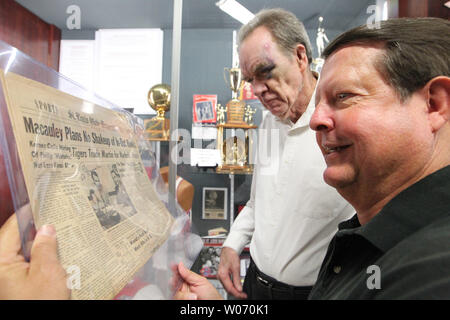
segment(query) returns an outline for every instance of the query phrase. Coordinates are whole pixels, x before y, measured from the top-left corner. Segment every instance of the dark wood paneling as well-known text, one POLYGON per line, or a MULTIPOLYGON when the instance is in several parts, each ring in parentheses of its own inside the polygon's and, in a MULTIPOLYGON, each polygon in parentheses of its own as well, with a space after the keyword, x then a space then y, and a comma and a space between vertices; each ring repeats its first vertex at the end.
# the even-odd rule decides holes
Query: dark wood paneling
POLYGON ((22 6, 12 0, 0 0, 0 39, 15 47, 36 60, 58 71, 59 65, 59 52, 61 36, 61 30, 54 26, 47 23, 22 6))
POLYGON ((437 17, 447 19, 449 19, 450 9, 449 9, 443 5, 449 0, 399 0, 399 17, 437 17))
POLYGON ((48 54, 48 58, 47 65, 58 71, 59 69, 60 48, 61 36, 61 30, 53 25, 50 25, 49 38, 48 54))
POLYGON ((444 6, 444 4, 449 0, 429 0, 428 7, 428 16, 433 17, 437 17, 446 19, 450 19, 450 9, 444 6))
MULTIPOLYGON (((0 39, 11 45, 45 65, 58 71, 59 67, 59 62, 61 31, 56 27, 47 23, 35 15, 31 12, 12 0, 0 0, 0 39)), ((0 145, 0 226, 13 213, 14 209, 5 168, 4 159, 5 151, 0 145)), ((21 190, 25 190, 24 183, 20 173, 15 179, 21 190)), ((25 203, 25 198, 22 202, 22 197, 26 198, 26 195, 15 195, 18 200, 18 205, 25 203)), ((11 136, 11 129, 5 127, 3 134, 11 136)), ((13 168, 12 172, 21 173, 21 168, 13 168)), ((27 70, 26 73, 33 73, 33 70, 27 70)), ((14 150, 15 146, 10 146, 10 150, 14 150)), ((16 153, 11 155, 11 157, 17 157, 16 153)), ((13 143, 13 140, 8 140, 9 144, 13 143)), ((16 158, 15 163, 19 163, 16 158)))
POLYGON ((427 17, 428 15, 428 0, 400 0, 399 3, 399 17, 427 17))

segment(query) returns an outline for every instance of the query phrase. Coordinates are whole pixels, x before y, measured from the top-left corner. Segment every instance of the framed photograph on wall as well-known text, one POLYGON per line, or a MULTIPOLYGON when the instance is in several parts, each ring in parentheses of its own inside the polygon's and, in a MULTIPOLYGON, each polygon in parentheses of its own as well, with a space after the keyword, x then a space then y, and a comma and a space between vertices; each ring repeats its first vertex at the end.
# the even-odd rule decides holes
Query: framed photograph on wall
POLYGON ((202 219, 227 220, 227 188, 223 188, 203 187, 202 204, 202 219))
POLYGON ((202 124, 203 123, 216 123, 217 114, 216 111, 217 99, 217 95, 193 95, 193 122, 202 124))
POLYGON ((201 263, 201 267, 199 271, 199 274, 207 278, 211 278, 213 279, 217 278, 217 274, 220 260, 221 248, 221 243, 216 245, 205 245, 200 252, 199 256, 201 263))

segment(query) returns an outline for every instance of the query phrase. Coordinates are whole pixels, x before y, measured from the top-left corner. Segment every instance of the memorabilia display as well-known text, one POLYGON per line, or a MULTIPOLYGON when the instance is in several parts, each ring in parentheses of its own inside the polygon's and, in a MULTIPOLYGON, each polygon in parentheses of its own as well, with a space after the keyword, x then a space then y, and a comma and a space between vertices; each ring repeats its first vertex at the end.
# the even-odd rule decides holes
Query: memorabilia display
POLYGON ((217 95, 193 95, 193 122, 202 124, 205 123, 210 123, 212 124, 216 123, 216 119, 217 115, 216 113, 217 99, 217 95))
POLYGON ((222 188, 204 187, 202 197, 202 219, 208 219, 227 220, 227 207, 228 203, 227 196, 228 188, 222 188))
MULTIPOLYGON (((140 156, 134 129, 124 113, 104 108, 60 91, 54 88, 16 74, 0 70, 0 78, 28 195, 34 225, 36 229, 45 224, 52 224, 57 231, 59 259, 66 270, 78 270, 78 287, 72 287, 72 299, 112 299, 132 279, 135 274, 150 258, 157 249, 168 239, 174 219, 158 197, 148 177, 140 156)), ((23 230, 33 229, 33 225, 22 226, 23 230)))
POLYGON ((171 94, 171 89, 169 85, 165 84, 157 84, 150 89, 148 93, 148 103, 152 109, 153 109, 157 112, 156 116, 150 119, 143 120, 144 122, 146 137, 148 140, 157 141, 169 141, 170 120, 167 118, 165 118, 165 113, 170 110, 171 94))
POLYGON ((218 104, 217 111, 218 117, 217 126, 218 130, 217 135, 217 148, 220 152, 221 156, 221 162, 216 169, 216 173, 250 174, 253 170, 253 165, 250 158, 252 151, 252 135, 251 130, 258 128, 253 123, 253 115, 256 111, 244 102, 238 98, 238 93, 243 85, 242 73, 240 69, 236 67, 234 68, 224 68, 224 75, 225 81, 229 86, 232 91, 232 99, 226 105, 226 109, 218 104), (226 113, 226 121, 225 118, 225 111, 226 113))
POLYGON ((201 267, 199 271, 199 274, 207 278, 217 278, 217 274, 220 261, 221 247, 220 245, 205 245, 199 255, 201 262, 201 267))

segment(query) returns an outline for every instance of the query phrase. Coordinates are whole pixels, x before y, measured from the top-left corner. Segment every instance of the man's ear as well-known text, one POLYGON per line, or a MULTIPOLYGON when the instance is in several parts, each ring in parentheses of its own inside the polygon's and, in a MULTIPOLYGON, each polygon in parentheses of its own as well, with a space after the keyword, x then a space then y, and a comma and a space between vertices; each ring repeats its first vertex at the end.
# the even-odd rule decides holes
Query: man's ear
POLYGON ((450 120, 450 78, 443 76, 439 76, 430 80, 425 87, 427 95, 428 111, 429 117, 433 131, 435 132, 437 131, 450 120))
POLYGON ((309 64, 308 65, 308 60, 305 46, 301 44, 298 44, 296 47, 296 60, 298 64, 301 71, 302 71, 307 68, 308 68, 309 64))

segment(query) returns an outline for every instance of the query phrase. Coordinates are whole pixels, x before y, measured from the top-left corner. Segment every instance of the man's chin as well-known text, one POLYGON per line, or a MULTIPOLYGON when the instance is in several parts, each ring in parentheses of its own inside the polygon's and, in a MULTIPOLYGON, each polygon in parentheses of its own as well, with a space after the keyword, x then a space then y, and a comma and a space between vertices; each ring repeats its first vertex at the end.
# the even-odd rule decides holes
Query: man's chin
POLYGON ((273 114, 271 115, 273 115, 277 117, 282 120, 286 120, 287 119, 289 114, 288 112, 284 112, 280 109, 273 109, 269 111, 273 114))
POLYGON ((354 178, 355 176, 353 172, 353 171, 348 168, 344 168, 340 167, 341 168, 333 167, 328 167, 324 172, 323 177, 325 182, 329 185, 339 190, 348 186, 354 182, 354 178))

